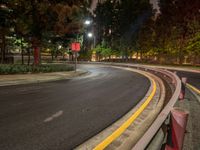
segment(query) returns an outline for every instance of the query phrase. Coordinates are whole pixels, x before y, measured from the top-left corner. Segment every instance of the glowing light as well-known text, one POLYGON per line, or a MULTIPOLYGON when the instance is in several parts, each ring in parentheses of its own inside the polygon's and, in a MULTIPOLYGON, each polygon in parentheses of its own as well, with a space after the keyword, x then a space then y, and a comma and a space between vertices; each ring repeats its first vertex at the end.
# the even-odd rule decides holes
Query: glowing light
POLYGON ((91 23, 91 21, 89 20, 87 20, 83 23, 86 25, 90 25, 91 23))
POLYGON ((89 38, 93 37, 93 34, 91 33, 89 33, 87 34, 89 38))
POLYGON ((63 47, 60 45, 59 44, 58 49, 61 49, 63 47))

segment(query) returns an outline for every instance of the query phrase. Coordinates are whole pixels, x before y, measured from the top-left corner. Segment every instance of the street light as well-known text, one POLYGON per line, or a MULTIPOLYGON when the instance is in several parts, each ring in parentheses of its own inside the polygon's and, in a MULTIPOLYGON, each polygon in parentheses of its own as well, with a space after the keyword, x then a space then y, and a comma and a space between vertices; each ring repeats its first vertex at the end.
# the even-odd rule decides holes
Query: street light
POLYGON ((91 21, 89 20, 85 20, 84 24, 86 25, 90 25, 91 23, 91 21))
POLYGON ((88 35, 87 36, 90 38, 93 38, 93 48, 95 48, 96 44, 96 38, 94 34, 90 32, 86 34, 88 35))
POLYGON ((60 45, 59 44, 58 49, 61 49, 62 47, 62 45, 60 45))
POLYGON ((94 37, 92 36, 94 35, 90 32, 86 35, 90 38, 94 37))

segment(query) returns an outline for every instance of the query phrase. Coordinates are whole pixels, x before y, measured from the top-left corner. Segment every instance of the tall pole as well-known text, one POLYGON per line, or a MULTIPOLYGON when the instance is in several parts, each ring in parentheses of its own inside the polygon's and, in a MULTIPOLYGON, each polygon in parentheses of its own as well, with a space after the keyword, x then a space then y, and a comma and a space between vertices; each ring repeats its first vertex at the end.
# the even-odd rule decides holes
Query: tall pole
POLYGON ((93 48, 95 48, 96 44, 96 36, 94 35, 93 39, 94 37, 93 42, 93 48))
POLYGON ((75 72, 76 74, 77 66, 77 44, 79 40, 78 38, 78 34, 76 35, 76 39, 75 50, 76 48, 75 55, 75 72))
POLYGON ((77 52, 75 52, 75 73, 77 69, 77 52))

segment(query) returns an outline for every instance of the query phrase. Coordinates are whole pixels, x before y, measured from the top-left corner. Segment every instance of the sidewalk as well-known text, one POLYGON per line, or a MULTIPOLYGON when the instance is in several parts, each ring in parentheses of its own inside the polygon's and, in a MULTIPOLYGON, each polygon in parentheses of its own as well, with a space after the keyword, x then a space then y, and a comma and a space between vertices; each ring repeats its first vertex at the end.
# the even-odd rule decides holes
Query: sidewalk
POLYGON ((87 73, 87 71, 83 70, 77 70, 77 72, 72 71, 64 72, 60 72, 44 73, 26 74, 8 75, 0 75, 0 86, 16 85, 23 84, 36 83, 52 81, 60 80, 65 79, 70 79, 74 77, 80 76, 87 73))
POLYGON ((196 150, 200 148, 200 121, 199 117, 200 113, 200 105, 199 100, 198 102, 199 97, 196 97, 190 90, 186 89, 186 96, 184 100, 183 101, 179 101, 177 102, 177 106, 181 107, 181 108, 186 110, 189 111, 189 116, 187 124, 186 130, 183 147, 183 150, 196 150))

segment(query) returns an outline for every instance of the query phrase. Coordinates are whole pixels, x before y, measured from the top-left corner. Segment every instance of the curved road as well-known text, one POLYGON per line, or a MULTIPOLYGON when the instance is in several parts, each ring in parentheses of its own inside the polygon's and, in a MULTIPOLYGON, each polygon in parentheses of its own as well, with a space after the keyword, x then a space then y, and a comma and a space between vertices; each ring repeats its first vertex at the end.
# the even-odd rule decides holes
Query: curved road
POLYGON ((187 77, 187 82, 192 85, 199 89, 200 89, 200 73, 189 72, 185 71, 177 71, 177 75, 180 77, 187 77))
POLYGON ((0 150, 64 150, 71 149, 80 144, 92 136, 96 134, 118 119, 138 103, 144 96, 148 90, 150 83, 147 78, 139 74, 119 69, 92 65, 82 65, 82 67, 90 71, 88 75, 69 80, 65 80, 53 82, 45 83, 22 85, 14 86, 0 87, 0 150))

